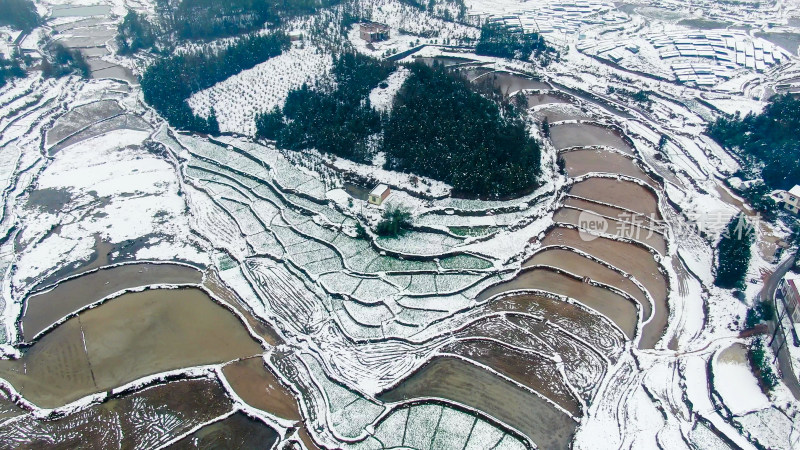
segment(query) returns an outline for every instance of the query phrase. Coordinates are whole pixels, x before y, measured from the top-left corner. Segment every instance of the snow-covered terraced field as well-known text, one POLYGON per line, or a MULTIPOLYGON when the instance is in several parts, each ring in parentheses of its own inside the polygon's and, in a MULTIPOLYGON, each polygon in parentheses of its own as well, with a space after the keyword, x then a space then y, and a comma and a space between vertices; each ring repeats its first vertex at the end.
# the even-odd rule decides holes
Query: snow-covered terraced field
MULTIPOLYGON (((765 395, 747 359, 754 338, 739 334, 747 305, 713 285, 714 244, 726 221, 742 208, 741 200, 719 183, 739 168, 735 160, 700 134, 713 109, 759 108, 760 102, 742 97, 766 94, 769 75, 723 83, 727 93, 714 95, 609 66, 565 46, 548 68, 469 53, 464 47, 480 35, 475 10, 497 17, 523 10, 523 29, 553 25, 531 23, 527 6, 468 0, 463 22, 443 20, 460 12, 455 2, 435 2, 430 11, 393 0, 358 0, 286 21, 285 28, 302 36, 287 52, 193 95, 187 102, 202 117, 214 108, 225 136, 199 136, 173 129, 143 102, 133 80, 43 78, 35 71, 0 88, 0 262, 2 322, 0 370, 0 441, 15 447, 82 446, 149 448, 214 445, 319 448, 797 448, 798 404, 784 384, 765 395), (542 184, 520 198, 495 200, 453 198, 447 184, 311 152, 296 153, 254 140, 254 115, 282 105, 289 90, 321 78, 331 66, 333 46, 385 57, 421 45, 427 46, 402 61, 442 59, 473 80, 491 80, 501 92, 527 96, 532 130, 544 150, 542 184), (385 206, 370 205, 359 193, 377 182, 392 186, 386 203, 409 208, 414 227, 398 238, 380 238, 373 231, 385 206), (368 45, 350 21, 355 10, 364 18, 390 26, 389 40, 368 45), (647 109, 597 87, 610 83, 657 91, 647 109), (691 222, 711 212, 722 224, 699 231, 691 222)), ((129 5, 153 15, 148 4, 73 5, 47 1, 39 9, 76 16, 47 18, 63 43, 85 47, 96 78, 118 65, 142 67, 139 57, 112 56, 114 27, 129 5)), ((569 11, 592 23, 569 19, 569 28, 609 41, 647 23, 606 3, 546 4, 544 11, 569 11)), ((368 96, 374 108, 388 111, 408 72, 402 66, 368 96)), ((755 281, 776 267, 758 255, 747 277, 755 281)), ((36 49, 41 28, 21 41, 24 48, 36 49)), ((793 64, 783 64, 779 81, 791 84, 793 64)), ((748 302, 761 287, 757 280, 742 291, 748 302)))

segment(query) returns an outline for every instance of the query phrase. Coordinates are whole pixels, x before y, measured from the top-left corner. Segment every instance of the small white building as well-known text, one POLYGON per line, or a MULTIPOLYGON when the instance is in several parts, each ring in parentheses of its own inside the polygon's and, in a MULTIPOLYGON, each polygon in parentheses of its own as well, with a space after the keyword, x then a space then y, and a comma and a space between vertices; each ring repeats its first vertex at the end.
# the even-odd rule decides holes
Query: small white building
POLYGON ((794 214, 800 213, 800 185, 796 185, 788 191, 778 190, 772 192, 771 197, 778 203, 783 205, 786 210, 794 214))
POLYGON ((390 195, 391 191, 387 185, 383 184, 379 184, 370 192, 368 198, 368 202, 375 205, 381 205, 386 198, 390 195))

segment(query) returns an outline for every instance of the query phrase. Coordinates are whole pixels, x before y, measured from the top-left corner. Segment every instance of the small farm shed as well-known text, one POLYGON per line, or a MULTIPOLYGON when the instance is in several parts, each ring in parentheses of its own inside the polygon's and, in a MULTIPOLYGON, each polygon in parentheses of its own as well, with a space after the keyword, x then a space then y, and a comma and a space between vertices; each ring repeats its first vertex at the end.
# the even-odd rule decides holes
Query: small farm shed
POLYGON ((387 185, 383 184, 379 184, 371 191, 368 198, 368 202, 375 205, 381 205, 384 200, 390 195, 391 191, 387 185))

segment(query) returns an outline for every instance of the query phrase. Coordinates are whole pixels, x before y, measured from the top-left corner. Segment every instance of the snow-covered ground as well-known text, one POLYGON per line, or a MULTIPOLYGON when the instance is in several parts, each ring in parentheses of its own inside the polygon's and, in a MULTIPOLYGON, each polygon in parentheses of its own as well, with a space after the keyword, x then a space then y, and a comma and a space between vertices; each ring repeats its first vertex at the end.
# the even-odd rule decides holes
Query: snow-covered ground
POLYGON ((313 84, 315 80, 327 73, 331 66, 332 58, 330 54, 310 43, 305 45, 296 45, 280 55, 195 94, 187 101, 196 114, 206 117, 213 107, 216 112, 222 132, 231 132, 251 136, 255 134, 255 124, 254 120, 256 115, 282 106, 290 90, 301 87, 304 83, 313 84))
MULTIPOLYGON (((716 243, 726 223, 741 210, 740 199, 720 184, 739 168, 735 160, 701 134, 707 121, 720 113, 759 111, 773 82, 768 73, 742 73, 716 85, 719 92, 637 74, 671 75, 646 35, 693 29, 677 22, 692 16, 679 5, 643 5, 624 11, 607 2, 466 1, 468 21, 492 17, 540 31, 563 52, 549 67, 470 54, 468 49, 442 48, 478 37, 479 28, 436 17, 459 12, 454 4, 438 5, 433 14, 394 0, 360 1, 362 17, 391 26, 390 40, 369 45, 359 37, 357 23, 344 31, 328 19, 341 20, 346 5, 292 20, 287 26, 305 35, 287 52, 193 95, 188 104, 201 116, 215 109, 222 130, 240 135, 209 138, 177 133, 141 102, 138 87, 107 80, 44 80, 34 73, 0 89, 0 169, 3 197, 0 250, 5 355, 19 355, 18 321, 27 295, 42 279, 51 282, 87 265, 131 261, 187 261, 218 272, 250 334, 258 334, 267 369, 296 397, 304 429, 316 443, 333 448, 430 447, 519 448, 536 443, 532 436, 566 433, 574 448, 796 447, 799 404, 784 385, 765 395, 745 356, 752 339, 739 337, 746 312, 775 262, 755 243, 744 301, 713 285, 716 243), (606 165, 576 177, 557 171, 555 146, 534 128, 544 152, 541 186, 521 198, 502 200, 455 199, 445 183, 379 168, 335 158, 312 151, 299 154, 251 141, 254 115, 282 104, 290 90, 325 75, 331 64, 331 41, 338 39, 346 46, 381 58, 429 43, 418 55, 467 57, 496 68, 539 75, 572 104, 559 111, 574 125, 611 129, 628 148, 631 167, 653 183, 636 181, 606 165), (662 251, 603 234, 604 248, 568 239, 577 225, 557 223, 553 214, 567 204, 607 217, 653 204, 665 244, 662 251), (390 184, 388 204, 405 206, 413 215, 416 228, 398 239, 377 238, 371 230, 385 207, 367 204, 346 181, 390 184), (573 187, 587 180, 609 180, 634 190, 623 196, 598 186, 593 199, 568 194, 573 187), (585 295, 589 291, 634 304, 630 337, 623 332, 630 309, 608 310, 585 295), (617 67, 591 57, 618 49, 597 49, 611 42, 637 45, 617 67), (638 104, 608 87, 653 90, 651 105, 638 104), (102 120, 80 115, 100 99, 117 104, 102 120), (569 426, 544 429, 528 416, 564 415, 569 426), (441 368, 467 363, 481 374, 479 382, 441 368), (522 268, 527 259, 557 250, 566 253, 534 268, 522 268), (528 396, 539 401, 510 412, 505 407, 528 396), (499 396, 482 402, 479 389, 499 396), (516 354, 547 362, 541 368, 516 354), (323 29, 322 36, 308 36, 310 29, 323 29), (657 149, 662 134, 669 144, 657 149)), ((292 422, 245 404, 223 374, 221 363, 151 375, 124 387, 132 391, 176 377, 220 379, 235 407, 276 429, 282 441, 299 441, 292 422)), ((401 66, 368 95, 372 107, 386 112, 409 71, 401 66)), ((78 414, 108 397, 102 392, 56 409, 53 414, 78 414)), ((756 229, 759 241, 783 238, 786 231, 765 226, 756 229)), ((38 418, 48 415, 23 399, 13 398, 38 418)), ((757 24, 764 12, 744 14, 757 24)), ((714 11, 727 15, 731 6, 713 6, 714 11)), ((113 12, 124 13, 124 2, 115 1, 113 12)), ((118 57, 122 65, 134 67, 134 60, 118 57)), ((789 78, 791 61, 779 70, 789 78)))

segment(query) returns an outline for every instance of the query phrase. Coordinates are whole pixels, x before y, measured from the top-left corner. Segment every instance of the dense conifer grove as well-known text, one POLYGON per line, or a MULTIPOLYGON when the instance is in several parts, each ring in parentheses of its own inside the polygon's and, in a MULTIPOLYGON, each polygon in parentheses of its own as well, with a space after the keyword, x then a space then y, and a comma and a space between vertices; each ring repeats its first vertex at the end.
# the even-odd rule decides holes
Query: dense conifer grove
POLYGON ((258 31, 268 24, 277 25, 284 19, 303 14, 313 13, 316 9, 336 4, 340 0, 231 0, 222 2, 213 0, 156 0, 157 16, 149 19, 141 14, 129 13, 118 27, 123 51, 133 52, 140 49, 147 49, 160 39, 165 47, 169 47, 173 38, 188 40, 209 40, 240 35, 258 31))
POLYGON ((371 106, 366 98, 371 90, 387 77, 394 70, 394 66, 363 55, 352 53, 344 53, 334 58, 330 79, 313 86, 305 85, 290 92, 281 113, 274 111, 258 116, 256 122, 259 136, 277 140, 278 145, 284 148, 296 150, 311 148, 361 162, 369 161, 372 153, 369 148, 368 138, 381 131, 381 116, 371 106))
POLYGON ((10 26, 13 28, 21 30, 30 30, 41 24, 41 19, 32 1, 28 0, 0 0, 0 26, 10 26))
POLYGON ((289 93, 284 108, 264 112, 256 117, 257 133, 259 137, 276 140, 279 147, 295 150, 311 148, 361 162, 368 162, 377 151, 384 151, 387 157, 386 168, 427 176, 451 184, 457 192, 464 195, 496 198, 516 194, 534 186, 539 171, 540 151, 538 144, 531 138, 524 117, 524 105, 517 104, 518 99, 507 99, 488 85, 475 85, 441 67, 429 67, 423 64, 410 65, 411 74, 395 98, 392 113, 383 117, 370 106, 367 95, 393 71, 395 66, 361 55, 346 53, 335 58, 330 79, 315 86, 304 86, 289 93))
POLYGON ((529 60, 532 56, 546 65, 552 57, 558 56, 556 50, 547 44, 543 37, 537 33, 526 33, 519 29, 513 29, 498 23, 489 23, 482 26, 480 37, 475 49, 475 54, 499 57, 510 59, 529 60))
POLYGON ((439 67, 433 68, 420 64, 410 66, 412 73, 396 97, 394 107, 385 129, 384 146, 390 168, 431 177, 451 184, 457 192, 473 196, 498 197, 518 193, 534 185, 539 171, 540 147, 530 136, 524 118, 524 111, 510 103, 498 103, 475 91, 467 81, 439 67))
POLYGON ((747 178, 762 178, 769 189, 789 189, 800 181, 800 140, 797 135, 800 128, 800 100, 790 95, 776 95, 760 114, 749 114, 743 117, 736 116, 719 118, 707 128, 707 133, 724 147, 735 152, 745 161, 746 169, 749 173, 745 174, 747 178))

